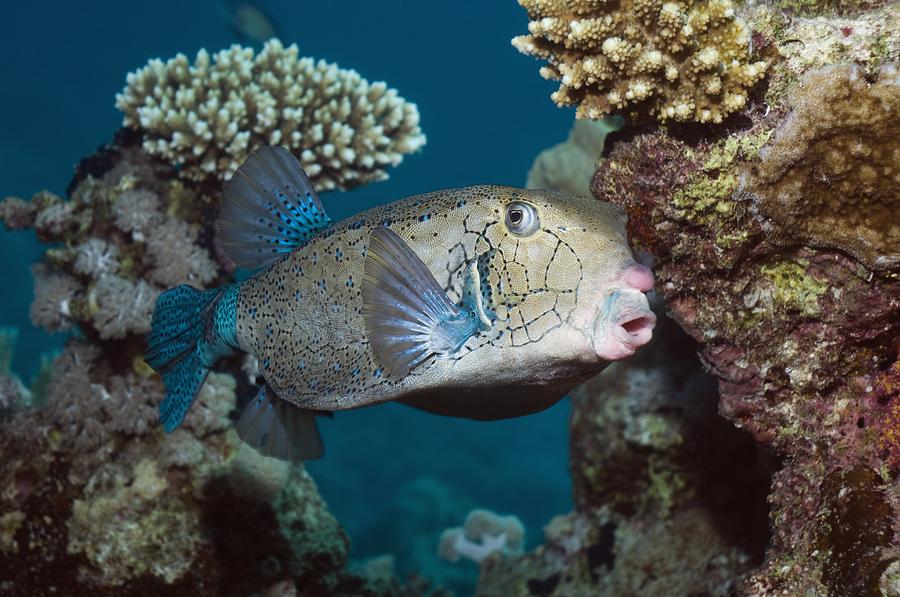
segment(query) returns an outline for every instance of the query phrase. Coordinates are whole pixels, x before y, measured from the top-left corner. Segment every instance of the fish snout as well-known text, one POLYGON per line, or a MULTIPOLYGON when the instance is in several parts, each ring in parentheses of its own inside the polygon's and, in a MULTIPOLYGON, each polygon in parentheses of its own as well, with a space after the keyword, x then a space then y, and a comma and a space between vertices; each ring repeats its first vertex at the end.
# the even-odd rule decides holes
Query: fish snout
POLYGON ((629 288, 635 289, 641 292, 647 292, 653 288, 655 280, 652 271, 647 267, 643 265, 635 263, 624 270, 622 277, 623 283, 629 288))
POLYGON ((651 310, 643 310, 624 314, 621 318, 613 327, 612 331, 612 335, 625 345, 634 349, 636 349, 646 344, 651 340, 653 330, 657 320, 656 316, 651 310))
MULTIPOLYGON (((593 334, 593 341, 595 352, 600 358, 610 361, 627 358, 652 339, 652 333, 658 319, 651 310, 644 294, 636 288, 631 288, 613 292, 601 308, 594 325, 593 334)), ((652 275, 647 271, 652 281, 652 275)), ((648 281, 644 277, 643 282, 648 281)))

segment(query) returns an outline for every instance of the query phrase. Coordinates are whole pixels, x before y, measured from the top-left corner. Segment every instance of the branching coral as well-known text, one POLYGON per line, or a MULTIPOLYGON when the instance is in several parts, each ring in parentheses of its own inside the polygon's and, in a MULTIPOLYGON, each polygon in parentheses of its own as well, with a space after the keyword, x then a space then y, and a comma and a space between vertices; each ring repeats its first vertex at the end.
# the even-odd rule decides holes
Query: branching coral
POLYGON ((201 49, 192 65, 182 53, 165 62, 157 59, 128 76, 127 87, 117 96, 117 106, 125 115, 124 124, 144 131, 144 150, 179 166, 181 175, 190 180, 227 179, 253 149, 264 144, 286 146, 298 157, 318 190, 345 189, 387 178, 385 167, 399 165, 404 155, 418 150, 425 142, 416 106, 402 99, 383 82, 369 83, 355 72, 309 58, 299 58, 296 44, 285 48, 276 40, 268 41, 257 56, 252 48, 233 47, 213 55, 201 49))
POLYGON ((788 101, 792 111, 760 153, 760 160, 749 182, 751 190, 764 198, 762 209, 783 228, 791 230, 791 243, 801 237, 812 245, 842 249, 852 254, 869 267, 879 269, 897 265, 900 240, 900 154, 897 144, 900 133, 900 74, 894 65, 885 66, 874 83, 867 82, 861 68, 851 65, 834 65, 815 70, 806 75, 788 101))
POLYGON ((560 106, 578 106, 576 117, 598 119, 612 113, 647 116, 663 121, 717 123, 746 105, 750 88, 765 75, 765 62, 751 62, 749 54, 750 30, 737 18, 731 0, 711 0, 699 2, 650 0, 628 0, 612 4, 599 0, 518 0, 528 13, 530 34, 513 38, 513 45, 521 52, 549 62, 541 71, 543 77, 561 81, 560 89, 550 96, 560 106))

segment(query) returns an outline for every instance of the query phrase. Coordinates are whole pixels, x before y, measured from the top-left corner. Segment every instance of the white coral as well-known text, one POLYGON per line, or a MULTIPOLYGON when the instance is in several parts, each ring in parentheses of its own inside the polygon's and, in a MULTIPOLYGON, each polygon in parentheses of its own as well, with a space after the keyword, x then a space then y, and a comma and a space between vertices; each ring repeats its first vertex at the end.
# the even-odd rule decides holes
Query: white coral
POLYGON ((77 280, 71 276, 62 272, 52 270, 44 264, 37 264, 32 267, 35 297, 30 308, 30 319, 35 325, 50 331, 62 331, 71 328, 73 324, 72 301, 80 294, 81 286, 77 280))
POLYGON ((468 513, 463 527, 456 527, 445 530, 441 536, 437 552, 441 558, 453 562, 466 559, 479 564, 492 554, 497 553, 508 555, 521 555, 524 545, 524 526, 516 516, 501 516, 487 510, 477 509, 468 513))
POLYGON ((103 339, 122 338, 131 333, 143 334, 149 331, 153 310, 160 290, 141 280, 134 282, 116 275, 104 275, 92 286, 88 297, 92 312, 94 325, 103 339))
POLYGON ((399 165, 404 155, 418 150, 425 142, 416 105, 406 101, 383 82, 369 83, 354 71, 309 58, 299 58, 296 44, 286 48, 277 40, 269 40, 260 52, 235 45, 212 56, 205 50, 199 51, 193 65, 183 53, 165 62, 156 58, 137 71, 128 75, 126 88, 117 96, 117 107, 125 114, 124 125, 143 129, 145 150, 180 166, 180 174, 190 179, 228 178, 254 148, 264 145, 285 145, 298 157, 318 190, 344 189, 387 178, 384 167, 399 165))
POLYGON ((109 273, 115 273, 119 266, 118 258, 119 252, 117 247, 99 238, 91 238, 77 246, 75 260, 73 265, 76 272, 96 278, 109 273))
POLYGON ((216 275, 216 265, 210 258, 206 250, 197 243, 197 234, 186 221, 170 217, 164 222, 147 233, 146 243, 148 255, 152 261, 153 267, 147 275, 149 280, 164 287, 170 287, 182 284, 204 285, 212 281, 216 275))

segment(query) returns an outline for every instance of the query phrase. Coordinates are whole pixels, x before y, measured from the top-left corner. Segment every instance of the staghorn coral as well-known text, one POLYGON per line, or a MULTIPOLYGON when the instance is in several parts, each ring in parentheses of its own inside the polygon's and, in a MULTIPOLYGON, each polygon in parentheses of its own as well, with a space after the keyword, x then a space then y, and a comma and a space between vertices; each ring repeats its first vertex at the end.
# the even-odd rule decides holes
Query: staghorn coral
POLYGON ((128 77, 128 84, 116 99, 116 105, 124 114, 124 125, 141 129, 144 135, 143 147, 147 152, 179 166, 179 175, 190 180, 227 179, 253 149, 264 144, 286 146, 298 157, 318 190, 346 189, 386 178, 385 167, 398 165, 406 154, 417 151, 425 142, 416 106, 402 99, 383 82, 369 83, 356 73, 322 61, 299 57, 296 44, 285 48, 277 39, 268 41, 257 55, 253 49, 236 46, 213 55, 201 49, 192 65, 182 53, 165 62, 155 59, 128 77))
POLYGON ((561 81, 560 88, 550 96, 558 106, 577 106, 577 118, 599 119, 614 112, 662 121, 718 123, 747 104, 750 88, 765 76, 766 62, 750 62, 750 29, 736 16, 731 0, 713 0, 695 3, 675 1, 639 0, 610 4, 597 0, 519 0, 529 15, 529 35, 515 37, 512 43, 520 52, 550 62, 540 70, 543 77, 561 81))
POLYGON ((791 111, 762 150, 759 161, 747 182, 748 188, 762 198, 761 209, 783 229, 791 231, 791 242, 801 239, 812 246, 837 248, 847 251, 869 268, 882 269, 896 267, 900 242, 900 223, 896 216, 900 209, 900 154, 897 147, 900 130, 900 76, 895 65, 884 66, 873 83, 866 82, 862 69, 854 65, 833 65, 811 71, 805 75, 788 101, 791 111))

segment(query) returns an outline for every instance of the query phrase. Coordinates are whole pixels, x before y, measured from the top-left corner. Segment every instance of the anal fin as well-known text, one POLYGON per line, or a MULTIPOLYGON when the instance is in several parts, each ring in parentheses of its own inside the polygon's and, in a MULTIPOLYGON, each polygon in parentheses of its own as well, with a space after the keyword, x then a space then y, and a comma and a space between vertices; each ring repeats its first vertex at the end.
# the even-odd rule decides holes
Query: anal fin
POLYGON ((245 407, 235 426, 239 437, 250 446, 263 455, 285 461, 298 462, 319 459, 324 455, 324 447, 315 419, 317 415, 314 411, 303 409, 277 397, 268 385, 262 385, 255 397, 245 407))

